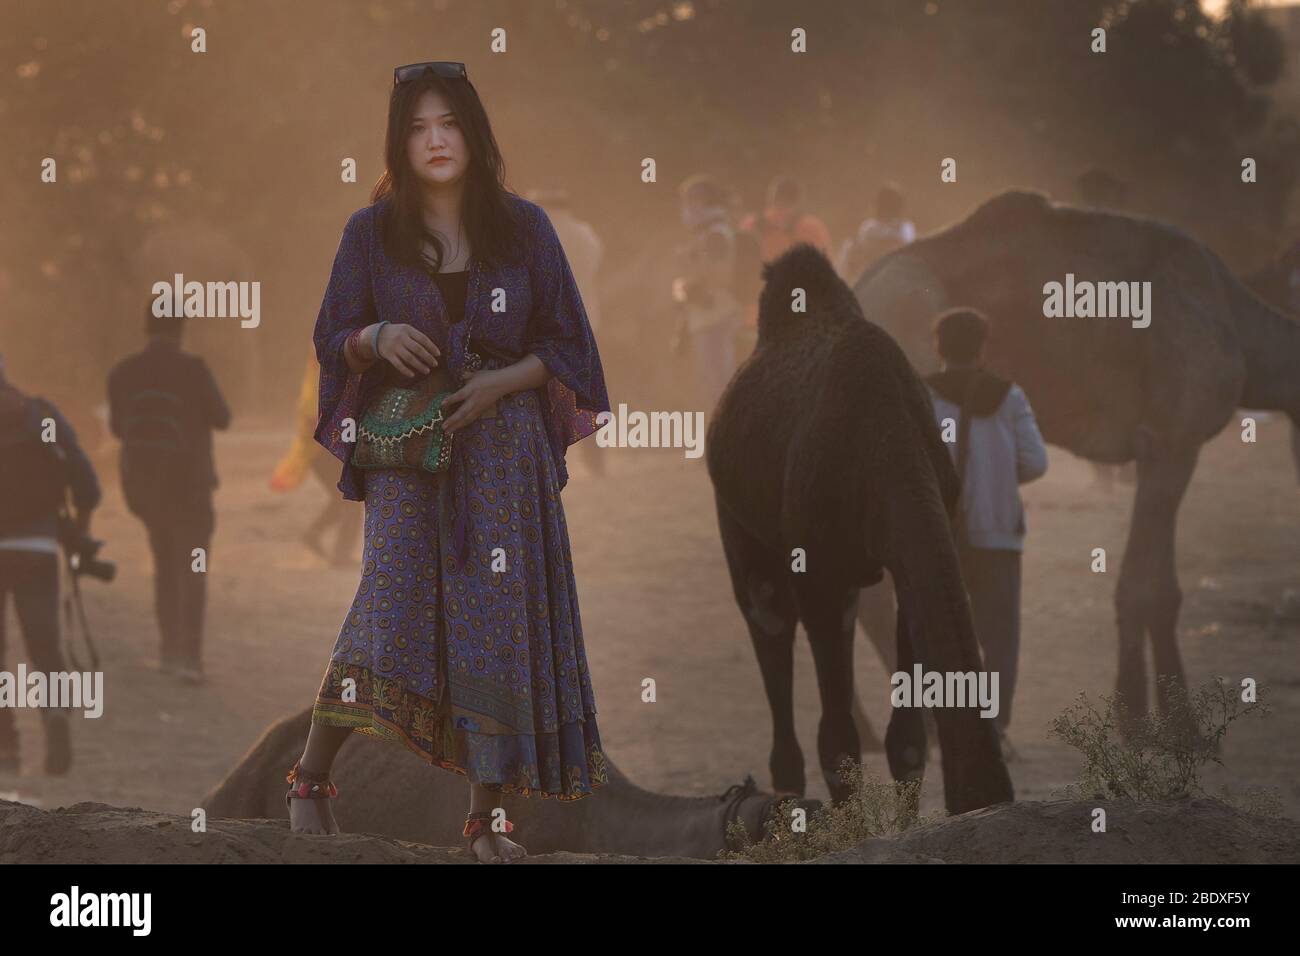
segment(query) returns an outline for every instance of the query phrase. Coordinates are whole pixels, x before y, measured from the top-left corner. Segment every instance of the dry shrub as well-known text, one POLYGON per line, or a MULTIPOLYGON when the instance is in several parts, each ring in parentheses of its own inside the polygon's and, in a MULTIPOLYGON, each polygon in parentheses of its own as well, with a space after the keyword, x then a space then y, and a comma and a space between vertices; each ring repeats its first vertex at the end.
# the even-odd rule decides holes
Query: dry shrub
POLYGON ((1067 795, 1088 798, 1160 801, 1206 794, 1199 779, 1202 769, 1211 762, 1221 765, 1220 750, 1230 725, 1244 716, 1262 716, 1268 709, 1262 701, 1242 702, 1241 690, 1216 677, 1190 694, 1170 678, 1162 678, 1161 689, 1169 704, 1162 713, 1151 712, 1139 718, 1132 717, 1114 696, 1102 696, 1098 706, 1081 693, 1077 701, 1051 722, 1050 733, 1079 751, 1086 761, 1077 781, 1065 789, 1067 795))
POLYGON ((732 821, 727 832, 728 849, 718 852, 721 860, 781 863, 808 860, 856 846, 871 838, 898 834, 926 820, 918 816, 921 781, 897 783, 881 781, 871 773, 865 773, 859 763, 847 758, 841 765, 840 776, 851 789, 850 795, 839 805, 826 805, 806 816, 806 827, 796 830, 796 800, 792 798, 773 805, 766 823, 764 839, 756 843, 750 841, 746 828, 738 821, 732 821))

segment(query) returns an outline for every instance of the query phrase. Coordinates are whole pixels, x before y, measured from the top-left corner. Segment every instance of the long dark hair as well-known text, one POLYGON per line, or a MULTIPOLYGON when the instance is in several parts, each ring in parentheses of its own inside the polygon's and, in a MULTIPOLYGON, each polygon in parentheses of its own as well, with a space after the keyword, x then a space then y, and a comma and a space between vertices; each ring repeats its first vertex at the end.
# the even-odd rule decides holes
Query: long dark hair
POLYGON ((446 97, 462 130, 470 154, 462 205, 462 220, 475 258, 491 266, 519 261, 522 256, 519 225, 514 215, 511 197, 516 195, 505 187, 505 164, 480 98, 468 79, 444 79, 427 70, 422 76, 395 86, 390 97, 385 146, 386 168, 372 191, 371 203, 387 200, 382 230, 385 251, 393 260, 439 272, 446 253, 441 239, 426 228, 420 213, 419 186, 411 167, 406 147, 416 103, 426 91, 435 91, 446 97), (426 239, 437 251, 432 258, 422 249, 426 239))

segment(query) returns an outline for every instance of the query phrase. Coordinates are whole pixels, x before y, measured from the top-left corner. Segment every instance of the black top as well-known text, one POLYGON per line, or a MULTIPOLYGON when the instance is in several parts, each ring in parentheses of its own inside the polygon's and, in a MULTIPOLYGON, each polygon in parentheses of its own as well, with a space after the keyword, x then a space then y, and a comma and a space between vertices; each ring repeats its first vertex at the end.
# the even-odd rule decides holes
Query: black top
POLYGON ((119 362, 110 373, 108 383, 111 432, 120 439, 126 440, 132 425, 133 405, 144 395, 158 396, 161 392, 174 400, 179 425, 188 440, 193 463, 195 484, 198 489, 206 490, 218 486, 212 452, 212 429, 225 429, 230 423, 230 412, 208 367, 201 357, 170 348, 155 338, 143 350, 119 362))
POLYGON ((453 324, 463 320, 465 312, 469 271, 463 270, 458 272, 438 273, 434 277, 447 309, 449 323, 453 324))
MULTIPOLYGON (((101 501, 101 491, 93 466, 81 448, 72 427, 54 406, 42 398, 27 396, 0 379, 0 446, 4 447, 4 466, 9 477, 4 486, 9 490, 29 476, 49 481, 51 471, 59 470, 72 492, 77 513, 88 514, 101 501), (40 440, 44 417, 51 417, 55 424, 55 442, 48 446, 40 440), (61 466, 56 464, 54 444, 64 454, 61 466)), ((20 486, 22 492, 19 497, 0 503, 0 538, 55 537, 58 529, 55 507, 46 507, 51 499, 62 500, 63 486, 51 490, 20 486)))
POLYGON ((963 408, 976 417, 988 417, 995 414, 1005 399, 1013 383, 993 375, 981 368, 959 366, 927 376, 925 380, 940 396, 949 402, 963 408))

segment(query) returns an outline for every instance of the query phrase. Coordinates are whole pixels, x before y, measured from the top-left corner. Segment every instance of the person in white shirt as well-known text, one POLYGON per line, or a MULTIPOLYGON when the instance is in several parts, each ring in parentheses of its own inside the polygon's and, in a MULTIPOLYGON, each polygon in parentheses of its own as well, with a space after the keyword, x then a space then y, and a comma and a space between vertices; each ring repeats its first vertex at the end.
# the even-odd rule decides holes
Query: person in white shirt
POLYGON ((1048 468, 1046 449, 1027 398, 1020 386, 991 374, 982 367, 989 330, 989 319, 971 309, 954 309, 940 316, 935 325, 935 345, 943 363, 942 370, 925 378, 941 430, 956 439, 947 443, 961 482, 960 511, 953 528, 975 627, 988 671, 999 673, 1000 711, 995 719, 1007 759, 1013 754, 1007 738, 1018 669, 1021 561, 1026 525, 1018 486, 1041 477, 1048 468))
POLYGON ((888 182, 879 191, 876 199, 875 214, 862 222, 857 231, 842 244, 834 266, 843 280, 852 285, 867 267, 883 256, 914 241, 916 237, 915 224, 904 216, 904 197, 898 186, 888 182))
POLYGON ((733 374, 736 364, 734 337, 741 326, 743 311, 733 292, 733 280, 736 252, 736 234, 730 220, 730 195, 719 182, 705 175, 697 175, 684 182, 680 188, 682 222, 690 232, 690 238, 674 252, 677 277, 674 281, 673 296, 681 309, 671 348, 677 353, 689 349, 693 356, 700 400, 711 410, 733 374))

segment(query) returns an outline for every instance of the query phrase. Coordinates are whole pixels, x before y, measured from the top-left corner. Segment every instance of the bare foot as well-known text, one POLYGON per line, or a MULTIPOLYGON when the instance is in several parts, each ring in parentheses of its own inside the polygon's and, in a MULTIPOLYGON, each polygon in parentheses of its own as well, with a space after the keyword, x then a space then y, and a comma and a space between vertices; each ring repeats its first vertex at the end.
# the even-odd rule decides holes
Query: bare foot
POLYGON ((505 834, 500 834, 488 831, 475 840, 471 848, 480 863, 492 863, 509 862, 526 856, 526 849, 508 838, 505 834))
POLYGON ((288 801, 291 832, 324 835, 333 835, 340 832, 333 813, 330 799, 293 798, 288 801))
POLYGON ((339 828, 332 812, 332 800, 337 792, 326 772, 314 773, 302 769, 300 763, 296 763, 287 780, 292 787, 285 797, 289 812, 291 832, 325 835, 338 834, 339 828))

